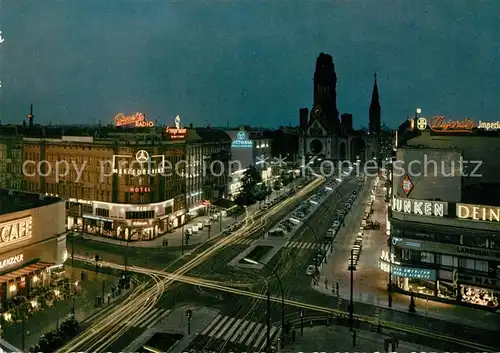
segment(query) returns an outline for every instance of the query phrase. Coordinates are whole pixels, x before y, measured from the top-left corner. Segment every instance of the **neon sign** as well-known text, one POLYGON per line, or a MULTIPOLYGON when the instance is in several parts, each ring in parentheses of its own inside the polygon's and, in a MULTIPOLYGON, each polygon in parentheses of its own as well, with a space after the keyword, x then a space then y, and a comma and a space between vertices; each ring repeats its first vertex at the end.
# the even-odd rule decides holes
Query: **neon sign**
POLYGON ((145 150, 139 150, 134 156, 130 155, 113 155, 112 168, 113 173, 121 175, 130 175, 134 176, 164 174, 165 170, 165 155, 151 155, 145 150))
POLYGON ((187 129, 185 128, 181 128, 180 125, 181 119, 179 115, 177 115, 175 119, 175 128, 169 127, 165 128, 165 132, 169 135, 170 139, 183 139, 186 137, 187 133, 187 129))
POLYGON ((138 193, 147 192, 151 192, 151 188, 150 187, 146 187, 140 186, 142 187, 131 187, 129 190, 129 192, 134 192, 138 193))
POLYGON ((146 119, 145 114, 137 112, 133 115, 129 116, 126 116, 122 113, 117 114, 114 118, 115 124, 117 126, 122 126, 135 125, 135 127, 153 127, 154 125, 155 124, 151 121, 146 121, 146 119))
POLYGON ((0 261, 0 269, 17 264, 23 261, 24 259, 24 255, 22 254, 18 254, 18 255, 7 258, 0 261))
POLYGON ((32 237, 32 216, 0 224, 0 247, 6 246, 27 240, 32 237))
POLYGON ((474 121, 468 117, 461 121, 457 120, 453 121, 454 120, 448 120, 443 116, 437 116, 432 118, 429 126, 432 131, 437 132, 445 132, 449 133, 462 132, 471 132, 476 126, 474 121))
POLYGON ((231 147, 236 148, 253 148, 253 141, 252 141, 248 138, 248 134, 244 131, 242 130, 237 133, 236 139, 232 141, 231 147))

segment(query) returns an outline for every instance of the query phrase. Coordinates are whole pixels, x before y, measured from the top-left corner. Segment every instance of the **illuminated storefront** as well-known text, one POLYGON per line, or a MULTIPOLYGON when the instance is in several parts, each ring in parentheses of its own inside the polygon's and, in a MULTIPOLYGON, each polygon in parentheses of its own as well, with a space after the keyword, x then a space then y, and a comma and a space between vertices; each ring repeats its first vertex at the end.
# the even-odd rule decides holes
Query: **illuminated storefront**
POLYGON ((67 259, 65 227, 65 202, 57 198, 48 197, 40 200, 38 195, 18 193, 10 194, 6 191, 0 189, 0 193, 8 195, 13 200, 18 198, 20 204, 29 204, 32 208, 24 209, 15 205, 2 207, 2 211, 12 211, 7 213, 0 212, 0 295, 3 313, 10 307, 9 301, 20 296, 24 297, 37 288, 42 287, 47 287, 63 277, 62 266, 67 259))

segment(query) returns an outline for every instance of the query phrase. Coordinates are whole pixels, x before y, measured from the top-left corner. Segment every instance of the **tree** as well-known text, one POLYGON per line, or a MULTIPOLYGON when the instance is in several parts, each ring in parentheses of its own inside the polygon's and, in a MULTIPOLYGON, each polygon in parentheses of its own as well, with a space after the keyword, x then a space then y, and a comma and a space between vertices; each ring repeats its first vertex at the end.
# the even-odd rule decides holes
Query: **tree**
POLYGON ((275 180, 273 185, 273 189, 276 191, 279 191, 282 187, 282 182, 279 180, 275 180))
POLYGON ((241 179, 242 183, 241 191, 236 198, 236 204, 241 207, 246 206, 252 205, 260 199, 263 188, 262 187, 262 181, 261 176, 258 172, 254 166, 249 166, 245 171, 241 179))

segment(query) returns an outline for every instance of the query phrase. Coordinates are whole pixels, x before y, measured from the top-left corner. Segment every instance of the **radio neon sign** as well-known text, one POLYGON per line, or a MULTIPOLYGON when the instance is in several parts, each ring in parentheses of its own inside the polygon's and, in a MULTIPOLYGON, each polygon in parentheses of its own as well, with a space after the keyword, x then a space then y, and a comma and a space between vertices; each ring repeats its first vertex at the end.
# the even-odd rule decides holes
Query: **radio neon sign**
POLYGON ((117 114, 114 118, 115 124, 117 126, 124 126, 135 125, 135 127, 153 127, 154 123, 151 121, 146 121, 146 119, 145 114, 137 112, 133 115, 129 116, 126 116, 122 113, 117 114))

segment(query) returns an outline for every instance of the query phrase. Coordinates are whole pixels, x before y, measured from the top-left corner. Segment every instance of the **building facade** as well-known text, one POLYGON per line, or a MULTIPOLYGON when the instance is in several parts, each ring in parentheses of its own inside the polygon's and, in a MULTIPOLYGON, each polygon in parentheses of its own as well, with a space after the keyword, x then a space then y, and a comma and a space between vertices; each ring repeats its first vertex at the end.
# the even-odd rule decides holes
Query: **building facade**
POLYGON ((229 161, 230 139, 223 131, 217 130, 210 131, 181 128, 179 116, 174 127, 150 127, 151 122, 144 122, 144 115, 138 114, 131 117, 119 116, 118 122, 128 124, 138 121, 146 127, 112 126, 88 128, 66 127, 43 127, 38 125, 27 127, 14 127, 13 132, 3 126, 0 136, 0 170, 7 171, 0 179, 4 187, 67 199, 68 229, 98 235, 128 240, 151 240, 184 224, 189 218, 187 214, 191 209, 201 209, 215 199, 224 197, 227 188, 228 168, 220 165, 229 161), (215 173, 206 172, 212 164, 215 173), (204 165, 210 160, 209 166, 204 165))
POLYGON ((207 212, 211 204, 222 198, 226 197, 228 185, 231 139, 223 130, 210 128, 198 128, 189 130, 189 139, 186 144, 186 207, 190 216, 193 217, 207 212))
POLYGON ((353 119, 351 114, 343 114, 340 121, 337 105, 337 77, 332 57, 327 54, 321 53, 317 58, 314 76, 313 97, 313 106, 311 111, 307 108, 300 109, 299 118, 300 127, 299 148, 299 154, 309 160, 313 157, 325 160, 358 160, 365 161, 378 157, 378 138, 377 134, 380 130, 380 120, 381 110, 379 100, 378 88, 376 78, 373 87, 372 100, 369 111, 369 124, 372 131, 353 130, 353 119))
POLYGON ((390 273, 390 282, 395 289, 407 293, 412 292, 428 298, 497 310, 500 299, 500 198, 500 186, 497 175, 499 161, 495 156, 494 151, 500 143, 498 132, 490 133, 475 131, 460 134, 446 133, 435 133, 428 130, 416 134, 412 132, 410 138, 401 137, 396 155, 397 167, 394 161, 390 174, 392 185, 388 225, 388 239, 389 251, 383 253, 379 263, 381 269, 390 273), (413 168, 407 168, 411 161, 413 168))
POLYGON ((17 296, 26 296, 38 287, 47 287, 62 276, 61 269, 67 258, 66 243, 66 211, 65 202, 58 198, 41 196, 37 194, 30 194, 0 189, 0 295, 2 312, 7 312, 9 307, 8 302, 17 296))

